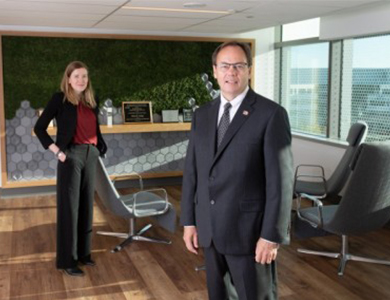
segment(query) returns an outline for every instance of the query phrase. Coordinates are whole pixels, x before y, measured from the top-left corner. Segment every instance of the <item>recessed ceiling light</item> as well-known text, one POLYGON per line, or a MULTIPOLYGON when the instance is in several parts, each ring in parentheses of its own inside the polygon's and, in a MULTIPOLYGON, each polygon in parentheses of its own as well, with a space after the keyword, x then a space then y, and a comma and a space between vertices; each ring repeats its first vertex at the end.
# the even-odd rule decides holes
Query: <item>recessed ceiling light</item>
POLYGON ((153 7, 144 7, 128 6, 124 6, 121 8, 133 10, 153 11, 157 11, 174 12, 194 13, 201 13, 220 14, 231 14, 235 12, 234 10, 216 11, 218 10, 210 10, 190 9, 177 9, 173 8, 153 7))
POLYGON ((184 3, 183 6, 183 7, 188 8, 196 8, 205 7, 206 5, 205 3, 195 2, 186 2, 188 3, 184 3))

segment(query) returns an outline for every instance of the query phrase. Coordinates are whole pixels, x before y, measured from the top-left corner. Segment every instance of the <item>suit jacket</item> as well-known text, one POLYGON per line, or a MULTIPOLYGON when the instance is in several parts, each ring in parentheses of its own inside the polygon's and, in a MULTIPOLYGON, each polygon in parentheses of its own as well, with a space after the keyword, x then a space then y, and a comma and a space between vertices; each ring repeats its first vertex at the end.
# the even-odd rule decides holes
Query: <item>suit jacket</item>
MULTIPOLYGON (((72 141, 76 131, 77 121, 77 107, 68 101, 64 101, 64 93, 60 92, 53 95, 51 100, 48 103, 42 114, 37 121, 34 127, 34 131, 44 148, 46 149, 54 142, 47 132, 48 125, 55 117, 57 125, 56 145, 63 151, 67 148, 72 141)), ((107 152, 107 147, 102 137, 99 125, 98 118, 99 109, 98 106, 98 99, 96 108, 93 110, 96 116, 97 134, 98 142, 96 146, 102 156, 107 152)))
POLYGON ((212 240, 219 253, 234 255, 254 255, 257 240, 261 237, 270 241, 287 244, 289 240, 289 231, 293 177, 293 166, 291 148, 291 134, 288 117, 285 109, 276 103, 257 94, 250 89, 233 119, 218 150, 216 148, 217 121, 220 99, 216 99, 196 110, 193 119, 184 172, 181 206, 181 225, 197 225, 200 246, 208 247, 212 240))

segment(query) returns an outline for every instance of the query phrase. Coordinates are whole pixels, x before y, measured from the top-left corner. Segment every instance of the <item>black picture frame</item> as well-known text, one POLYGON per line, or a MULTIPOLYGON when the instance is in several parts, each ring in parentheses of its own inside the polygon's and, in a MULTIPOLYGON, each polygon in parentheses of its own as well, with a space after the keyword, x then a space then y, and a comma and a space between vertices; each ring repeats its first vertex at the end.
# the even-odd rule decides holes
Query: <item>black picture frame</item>
POLYGON ((152 106, 152 102, 148 101, 131 101, 127 102, 122 102, 122 115, 123 123, 125 124, 148 123, 153 123, 152 106))

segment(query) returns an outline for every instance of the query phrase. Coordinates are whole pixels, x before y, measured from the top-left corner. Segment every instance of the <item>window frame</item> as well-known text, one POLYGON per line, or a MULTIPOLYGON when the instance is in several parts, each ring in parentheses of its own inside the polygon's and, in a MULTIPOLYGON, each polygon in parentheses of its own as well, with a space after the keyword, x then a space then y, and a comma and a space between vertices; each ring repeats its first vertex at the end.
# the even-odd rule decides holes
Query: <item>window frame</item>
MULTIPOLYGON (((283 31, 283 25, 275 27, 274 51, 276 52, 275 59, 275 70, 277 81, 274 87, 274 100, 285 107, 284 99, 282 98, 283 48, 288 47, 299 46, 325 42, 329 43, 328 89, 327 106, 327 116, 326 137, 318 136, 314 134, 307 134, 292 130, 293 136, 312 141, 339 146, 343 146, 347 145, 346 139, 349 126, 345 125, 345 121, 342 116, 349 112, 343 111, 343 101, 348 101, 350 96, 352 101, 353 94, 348 95, 348 90, 342 89, 348 70, 344 70, 345 64, 349 62, 350 58, 345 56, 344 52, 348 46, 347 41, 384 36, 390 36, 390 32, 365 35, 341 38, 333 40, 321 40, 319 37, 299 39, 286 41, 282 41, 283 31)), ((378 141, 385 139, 390 139, 390 135, 384 134, 382 139, 376 139, 375 132, 368 135, 368 140, 378 141)), ((370 125, 367 118, 362 117, 361 120, 366 122, 370 125)), ((387 118, 381 121, 386 122, 387 118)))
MULTIPOLYGON (((329 41, 321 40, 317 37, 283 42, 281 41, 283 26, 278 26, 276 30, 278 34, 275 34, 276 37, 274 45, 274 50, 278 52, 278 80, 276 98, 278 103, 283 106, 282 91, 282 85, 283 63, 282 65, 283 57, 283 48, 288 47, 301 46, 313 44, 325 43, 329 43, 328 78, 327 105, 327 123, 325 137, 323 137, 313 134, 308 134, 292 131, 293 135, 306 138, 312 140, 316 140, 324 142, 326 140, 338 143, 339 135, 340 137, 339 122, 339 113, 341 98, 341 75, 338 81, 334 82, 333 77, 334 69, 333 48, 335 44, 340 43, 340 41, 329 41), (338 97, 333 97, 335 92, 338 97)), ((342 64, 342 58, 339 54, 340 59, 336 62, 340 67, 342 64)), ((341 144, 345 144, 342 141, 341 144)))

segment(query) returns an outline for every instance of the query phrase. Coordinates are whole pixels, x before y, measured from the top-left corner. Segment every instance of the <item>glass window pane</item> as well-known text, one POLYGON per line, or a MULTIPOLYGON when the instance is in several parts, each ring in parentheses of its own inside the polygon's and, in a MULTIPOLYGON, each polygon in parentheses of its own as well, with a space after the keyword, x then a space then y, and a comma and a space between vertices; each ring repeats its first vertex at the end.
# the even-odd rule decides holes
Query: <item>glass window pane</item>
POLYGON ((349 127, 358 120, 366 121, 368 125, 368 132, 367 141, 386 140, 390 138, 390 35, 381 36, 353 39, 345 40, 343 45, 342 90, 341 107, 341 137, 345 139, 347 135, 349 127))
POLYGON ((317 18, 316 19, 312 19, 283 25, 282 28, 282 42, 302 39, 317 37, 319 37, 320 20, 321 19, 317 18))
POLYGON ((290 47, 283 48, 282 69, 282 105, 285 106, 289 114, 291 126, 293 131, 325 137, 327 132, 328 108, 328 87, 329 43, 314 44, 290 47))

